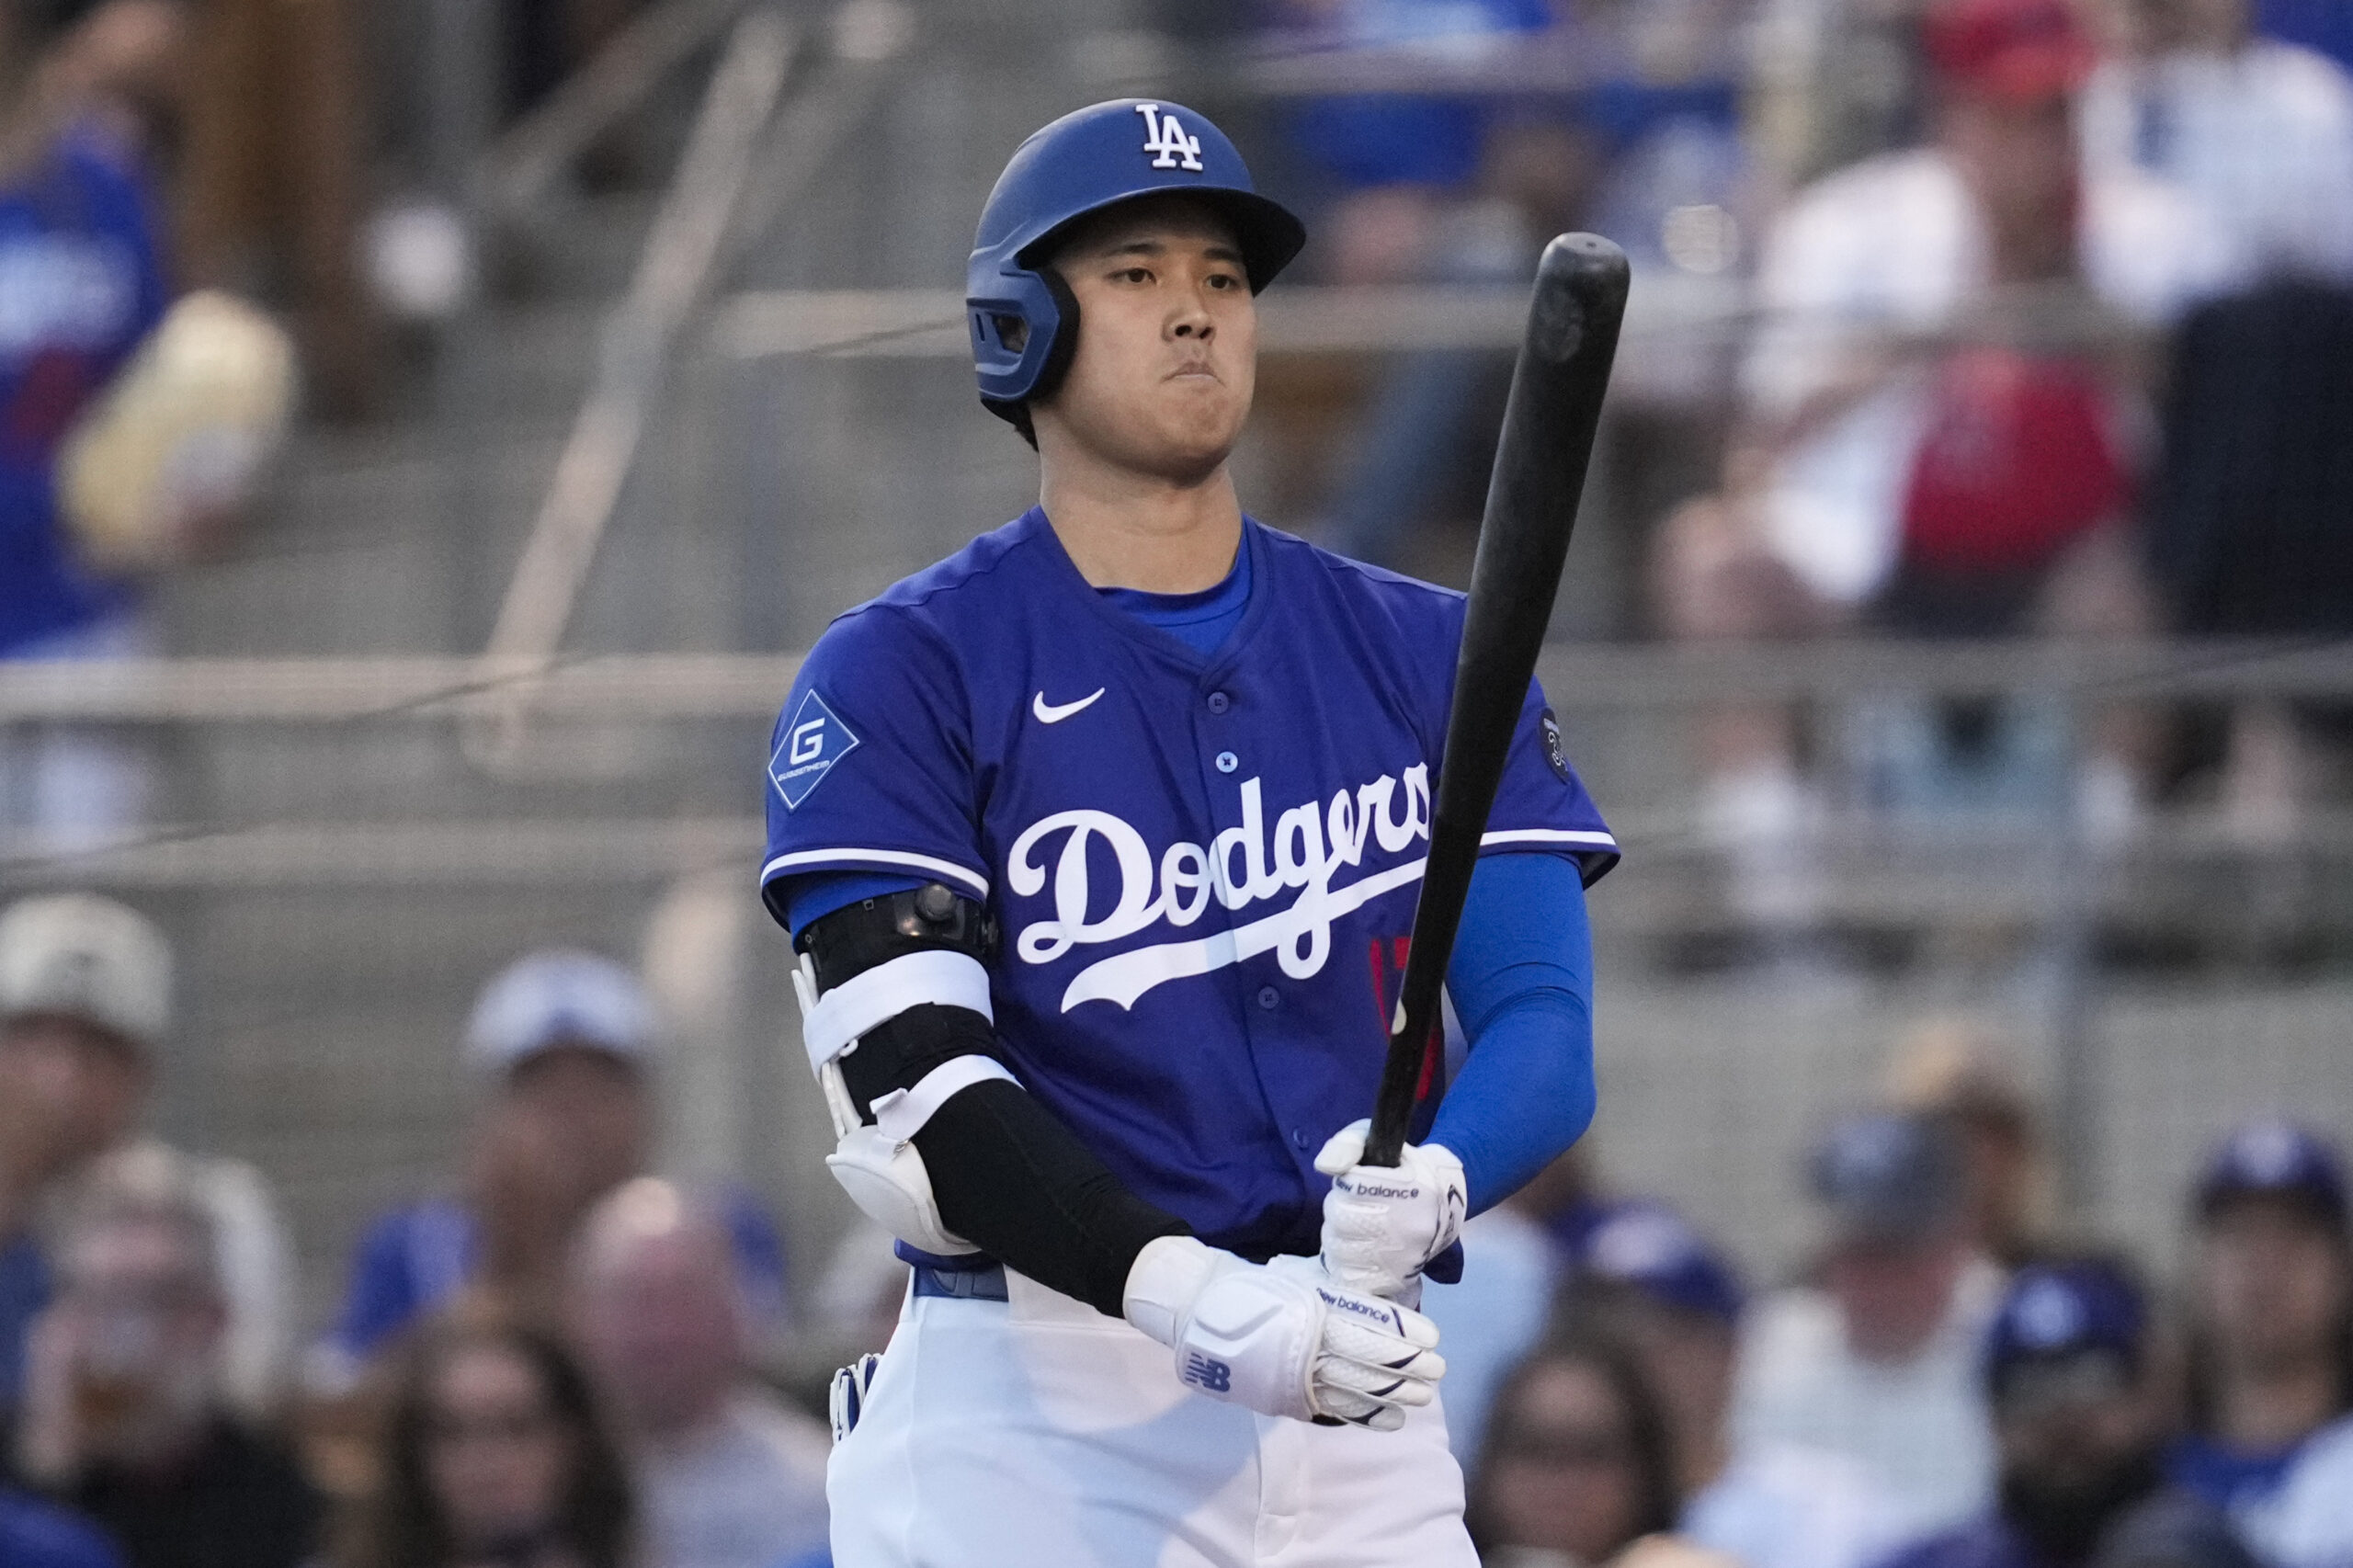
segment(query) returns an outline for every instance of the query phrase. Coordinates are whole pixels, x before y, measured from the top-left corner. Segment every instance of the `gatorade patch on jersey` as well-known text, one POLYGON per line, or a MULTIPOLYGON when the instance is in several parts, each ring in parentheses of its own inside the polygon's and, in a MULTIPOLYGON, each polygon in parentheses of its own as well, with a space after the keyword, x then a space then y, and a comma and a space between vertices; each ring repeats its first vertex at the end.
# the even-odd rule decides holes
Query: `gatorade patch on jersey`
POLYGON ((1574 777, 1565 755, 1561 729, 1552 710, 1547 707, 1541 710, 1540 722, 1545 758, 1552 771, 1565 783, 1574 783, 1574 777))
POLYGON ((819 784, 829 770, 859 744, 858 739, 813 688, 805 694, 770 759, 768 773, 788 809, 797 808, 819 784))

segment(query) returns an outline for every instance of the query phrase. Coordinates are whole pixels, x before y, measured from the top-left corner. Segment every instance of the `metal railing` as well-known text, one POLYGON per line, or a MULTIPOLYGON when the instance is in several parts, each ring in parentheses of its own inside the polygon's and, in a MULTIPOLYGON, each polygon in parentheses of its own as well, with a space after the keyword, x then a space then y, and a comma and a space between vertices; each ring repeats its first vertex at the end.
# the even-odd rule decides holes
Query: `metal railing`
MULTIPOLYGON (((464 720, 523 689, 539 712, 622 721, 771 719, 801 666, 799 653, 584 653, 573 655, 443 655, 246 659, 200 658, 0 663, 0 725, 31 722, 168 723, 233 722, 337 724, 369 719, 464 720)), ((2353 639, 2309 638, 1935 641, 1863 638, 1792 642, 1640 643, 1552 642, 1538 667, 1556 707, 1591 711, 1684 710, 1731 701, 1832 702, 1877 694, 1968 699, 2019 692, 2091 701, 2353 699, 2353 639)))

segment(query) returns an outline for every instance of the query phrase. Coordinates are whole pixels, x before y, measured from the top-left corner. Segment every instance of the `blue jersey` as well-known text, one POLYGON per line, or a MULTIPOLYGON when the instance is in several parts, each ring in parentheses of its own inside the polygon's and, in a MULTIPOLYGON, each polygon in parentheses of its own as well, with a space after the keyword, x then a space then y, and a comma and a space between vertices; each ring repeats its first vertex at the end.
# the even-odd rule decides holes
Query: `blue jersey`
MULTIPOLYGON (((1207 656, 1101 597, 1076 569, 1036 509, 835 621, 812 652, 780 715, 770 760, 764 889, 778 912, 787 881, 818 871, 915 872, 988 902, 1004 935, 990 977, 998 1045, 1010 1070, 1139 1196, 1186 1221, 1208 1242, 1252 1256, 1313 1251, 1324 1180, 1311 1163, 1329 1133, 1370 1111, 1428 835, 1431 769, 1441 753, 1464 608, 1461 596, 1348 562, 1245 519, 1251 599, 1232 636, 1207 656)), ((1532 686, 1486 835, 1487 850, 1575 854, 1589 882, 1617 860, 1616 844, 1560 749, 1557 726, 1532 686)))
POLYGON ((0 191, 0 657, 45 637, 78 629, 119 609, 126 598, 122 587, 93 577, 75 562, 60 517, 52 476, 59 448, 77 419, 164 312, 165 293, 146 194, 131 155, 96 131, 84 129, 63 135, 43 160, 0 191))

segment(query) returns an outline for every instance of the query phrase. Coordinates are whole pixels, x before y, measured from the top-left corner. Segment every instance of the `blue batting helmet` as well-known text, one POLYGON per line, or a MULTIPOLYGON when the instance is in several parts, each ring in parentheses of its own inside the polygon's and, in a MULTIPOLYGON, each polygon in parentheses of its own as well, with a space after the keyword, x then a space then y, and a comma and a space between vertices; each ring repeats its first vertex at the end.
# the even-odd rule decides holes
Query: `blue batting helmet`
POLYGON ((1230 141, 1206 119, 1180 106, 1133 98, 1108 101, 1067 114, 1031 135, 1010 159, 983 208, 968 268, 967 306, 979 385, 983 402, 1006 418, 1025 400, 1051 393, 1075 345, 1076 306, 1066 284, 1039 265, 1055 240, 1076 220, 1128 199, 1173 191, 1198 194, 1214 202, 1236 230, 1251 290, 1260 290, 1295 256, 1306 240, 1304 227, 1290 211, 1255 191, 1246 165, 1230 141))

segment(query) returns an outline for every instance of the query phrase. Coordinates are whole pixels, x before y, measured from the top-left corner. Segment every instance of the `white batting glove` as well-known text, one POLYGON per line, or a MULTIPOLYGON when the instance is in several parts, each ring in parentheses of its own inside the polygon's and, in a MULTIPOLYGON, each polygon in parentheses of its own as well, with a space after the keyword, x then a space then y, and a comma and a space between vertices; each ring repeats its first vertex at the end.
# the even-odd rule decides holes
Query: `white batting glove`
POLYGON ((1336 1133, 1320 1151, 1315 1168, 1335 1178, 1324 1203, 1321 1242, 1324 1267, 1336 1283, 1350 1290, 1418 1306, 1424 1265, 1457 1241, 1467 1215, 1467 1187, 1461 1159, 1441 1144, 1405 1145, 1394 1169, 1360 1164, 1370 1126, 1362 1119, 1336 1133))
POLYGON ((1149 1243, 1131 1267, 1123 1309, 1128 1322, 1174 1351, 1178 1380, 1205 1397, 1244 1405, 1261 1414, 1303 1420, 1323 1417, 1386 1431, 1401 1427, 1410 1408, 1429 1404, 1444 1369, 1436 1325, 1416 1312, 1336 1287, 1313 1259, 1281 1257, 1263 1267, 1187 1236, 1171 1236, 1149 1243))

